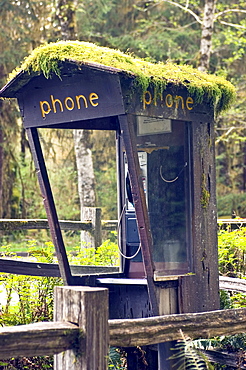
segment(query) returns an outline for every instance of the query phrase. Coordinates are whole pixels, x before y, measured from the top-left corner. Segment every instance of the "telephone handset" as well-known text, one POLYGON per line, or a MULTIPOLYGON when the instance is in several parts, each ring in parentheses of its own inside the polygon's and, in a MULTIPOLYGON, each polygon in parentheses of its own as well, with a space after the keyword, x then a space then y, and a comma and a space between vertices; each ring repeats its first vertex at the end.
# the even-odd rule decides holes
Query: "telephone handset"
MULTIPOLYGON (((147 153, 142 151, 140 152, 139 150, 138 155, 139 161, 142 178, 145 195, 147 195, 147 153)), ((126 206, 127 210, 134 210, 133 200, 130 181, 128 170, 128 167, 127 162, 125 157, 125 168, 126 178, 125 182, 126 190, 126 195, 127 199, 126 206)))

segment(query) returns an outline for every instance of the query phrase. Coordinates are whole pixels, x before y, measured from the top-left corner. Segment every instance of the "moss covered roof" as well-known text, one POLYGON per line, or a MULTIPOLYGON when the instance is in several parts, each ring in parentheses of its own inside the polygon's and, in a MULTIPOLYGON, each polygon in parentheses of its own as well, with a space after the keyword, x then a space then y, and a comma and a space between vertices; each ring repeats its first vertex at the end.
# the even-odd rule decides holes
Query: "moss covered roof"
POLYGON ((100 47, 92 43, 75 41, 62 42, 52 43, 36 48, 24 61, 19 70, 14 71, 11 77, 16 76, 17 72, 21 70, 31 74, 34 72, 43 73, 46 78, 51 77, 53 73, 60 75, 60 62, 72 61, 79 65, 94 63, 98 63, 105 66, 116 68, 135 77, 136 83, 146 90, 149 85, 153 84, 158 88, 162 90, 169 84, 180 86, 185 86, 198 103, 207 102, 213 105, 216 113, 227 110, 235 97, 235 88, 230 82, 221 77, 201 72, 188 65, 177 65, 169 62, 156 64, 131 56, 120 51, 104 47, 100 47))

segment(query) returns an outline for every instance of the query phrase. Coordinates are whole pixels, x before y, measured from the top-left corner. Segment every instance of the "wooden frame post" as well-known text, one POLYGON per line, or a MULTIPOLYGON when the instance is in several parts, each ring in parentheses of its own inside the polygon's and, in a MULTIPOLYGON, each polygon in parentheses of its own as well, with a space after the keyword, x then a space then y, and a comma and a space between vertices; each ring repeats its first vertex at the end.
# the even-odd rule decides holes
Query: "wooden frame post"
POLYGON ((150 226, 148 213, 145 196, 141 179, 140 169, 137 151, 137 146, 134 140, 133 124, 130 117, 131 116, 122 115, 118 117, 126 152, 131 183, 133 199, 135 208, 137 222, 143 260, 146 275, 149 297, 153 316, 159 315, 159 308, 157 296, 157 290, 154 281, 154 266, 152 256, 152 252, 153 248, 152 243, 152 238, 150 230, 150 226))
POLYGON ((72 285, 73 281, 66 251, 61 231, 55 206, 52 192, 46 168, 41 147, 38 133, 37 128, 27 128, 26 130, 29 142, 35 165, 39 182, 44 204, 46 210, 48 221, 50 227, 50 231, 55 248, 60 270, 61 276, 65 285, 72 285))
POLYGON ((91 231, 87 231, 85 230, 81 231, 81 239, 82 247, 88 248, 89 247, 97 249, 101 245, 102 241, 101 219, 101 208, 97 207, 82 207, 81 212, 81 221, 91 221, 92 225, 92 229, 91 231))
POLYGON ((108 290, 105 288, 96 288, 77 286, 70 287, 66 286, 56 286, 54 293, 54 321, 62 321, 74 323, 81 329, 81 336, 75 344, 72 350, 68 350, 55 356, 54 370, 107 370, 107 361, 109 341, 108 320, 108 290))

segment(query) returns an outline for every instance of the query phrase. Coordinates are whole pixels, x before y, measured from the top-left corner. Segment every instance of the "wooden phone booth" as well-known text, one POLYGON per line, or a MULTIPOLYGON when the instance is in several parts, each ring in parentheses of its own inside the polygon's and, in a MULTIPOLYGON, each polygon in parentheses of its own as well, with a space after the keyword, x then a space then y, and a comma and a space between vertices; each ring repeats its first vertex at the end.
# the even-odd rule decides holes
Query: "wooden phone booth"
MULTIPOLYGON (((204 74, 185 66, 155 65, 109 49, 98 47, 92 44, 75 42, 62 42, 38 48, 26 61, 23 68, 1 91, 1 97, 17 98, 25 129, 27 133, 37 172, 51 232, 64 284, 71 285, 91 284, 108 287, 110 300, 110 318, 140 318, 155 315, 215 310, 219 308, 219 293, 217 247, 217 221, 215 183, 214 120, 215 112, 222 110, 228 105, 233 93, 233 87, 225 80, 204 74), (109 275, 83 276, 72 275, 63 241, 39 139, 38 132, 43 128, 105 130, 115 130, 116 139, 118 176, 118 233, 122 262, 118 273, 109 275)), ((164 367, 160 359, 158 369, 164 367)))

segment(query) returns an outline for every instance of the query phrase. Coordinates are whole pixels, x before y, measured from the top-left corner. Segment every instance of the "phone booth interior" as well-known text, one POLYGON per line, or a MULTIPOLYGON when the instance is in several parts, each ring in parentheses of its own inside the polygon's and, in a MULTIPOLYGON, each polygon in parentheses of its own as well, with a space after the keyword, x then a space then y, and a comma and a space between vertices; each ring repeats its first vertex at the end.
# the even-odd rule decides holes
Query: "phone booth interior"
POLYGON ((65 284, 72 285, 96 285, 109 287, 109 302, 110 318, 139 318, 162 314, 206 311, 219 308, 219 297, 217 249, 217 222, 215 189, 214 124, 214 107, 209 105, 206 100, 202 103, 197 102, 184 86, 170 82, 164 90, 157 93, 151 83, 145 92, 141 86, 134 85, 134 77, 118 69, 93 63, 82 65, 72 61, 61 62, 61 72, 60 77, 54 74, 49 80, 41 73, 28 73, 22 71, 1 90, 1 97, 17 98, 34 159, 61 274, 65 284), (118 229, 119 245, 122 261, 120 271, 114 274, 72 275, 60 228, 40 143, 38 133, 42 128, 111 130, 115 132, 118 169, 118 229))
MULTIPOLYGON (((155 277, 162 276, 182 275, 192 272, 192 225, 191 221, 192 217, 191 189, 192 181, 191 156, 191 124, 188 122, 175 120, 141 116, 137 116, 135 128, 139 161, 144 190, 146 199, 153 241, 153 258, 155 269, 155 277)), ((132 202, 132 195, 128 180, 130 174, 125 174, 127 184, 126 189, 126 242, 129 261, 128 266, 128 277, 144 277, 145 273, 142 261, 141 252, 137 253, 140 243, 137 229, 135 211, 132 202), (131 259, 136 253, 138 254, 131 259)), ((127 161, 125 157, 126 167, 127 172, 127 161)))

